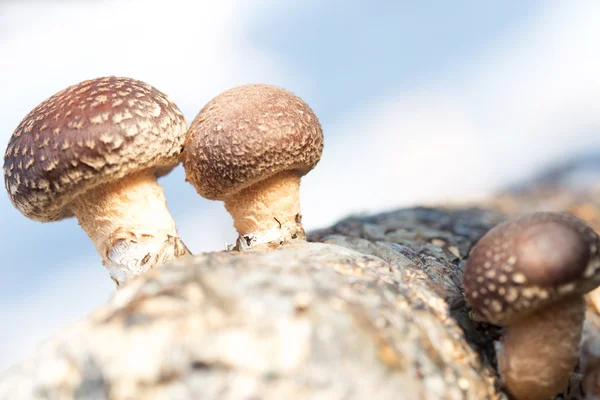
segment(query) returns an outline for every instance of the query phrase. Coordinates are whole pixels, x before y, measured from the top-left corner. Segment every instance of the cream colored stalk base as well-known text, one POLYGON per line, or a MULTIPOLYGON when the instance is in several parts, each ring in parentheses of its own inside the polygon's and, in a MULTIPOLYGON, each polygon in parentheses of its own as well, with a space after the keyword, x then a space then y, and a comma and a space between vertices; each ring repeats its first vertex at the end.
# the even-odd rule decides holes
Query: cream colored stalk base
POLYGON ((73 201, 71 207, 81 226, 87 233, 93 242, 112 278, 118 286, 135 276, 139 275, 154 267, 186 254, 188 250, 178 237, 174 221, 167 208, 163 190, 151 170, 126 177, 115 183, 103 185, 87 192, 73 201))
POLYGON ((583 297, 576 296, 561 303, 552 305, 531 315, 525 317, 519 322, 507 327, 503 342, 503 347, 498 357, 498 364, 503 383, 516 400, 544 400, 552 398, 566 388, 570 377, 578 361, 583 324, 585 316, 585 303, 583 297))
POLYGON ((295 172, 291 171, 278 174, 243 190, 224 200, 227 211, 232 215, 235 227, 239 234, 236 248, 241 251, 262 248, 272 248, 292 240, 305 240, 306 236, 302 227, 299 198, 299 191, 300 177, 295 172))

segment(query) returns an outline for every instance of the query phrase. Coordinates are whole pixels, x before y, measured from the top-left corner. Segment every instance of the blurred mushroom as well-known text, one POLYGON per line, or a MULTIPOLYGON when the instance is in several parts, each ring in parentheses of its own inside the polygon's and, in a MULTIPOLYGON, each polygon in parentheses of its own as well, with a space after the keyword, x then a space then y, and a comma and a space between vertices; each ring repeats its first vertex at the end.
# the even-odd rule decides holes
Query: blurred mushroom
POLYGON ((257 246, 272 247, 294 239, 305 240, 305 233, 302 226, 299 197, 300 178, 314 168, 320 159, 323 147, 323 134, 318 119, 308 105, 295 95, 281 88, 267 85, 256 84, 236 87, 217 96, 202 109, 191 124, 182 158, 187 178, 201 196, 213 200, 222 200, 233 218, 235 227, 240 235, 237 241, 237 249, 244 250, 257 246))
POLYGON ((162 93, 146 83, 128 78, 105 77, 86 81, 69 87, 44 101, 28 114, 15 131, 9 142, 4 159, 5 184, 11 201, 20 212, 30 219, 45 222, 55 221, 75 215, 93 242, 113 280, 119 285, 130 278, 167 261, 185 254, 187 250, 178 237, 173 219, 167 208, 163 190, 156 180, 157 174, 166 174, 177 164, 183 145, 187 123, 177 106, 162 93))
POLYGON ((505 334, 502 341, 502 349, 498 355, 499 370, 505 387, 517 399, 547 399, 564 390, 579 357, 581 336, 585 313, 584 295, 600 284, 600 259, 598 255, 600 240, 597 234, 581 220, 567 214, 551 213, 536 213, 500 224, 488 232, 474 247, 465 266, 464 277, 464 294, 476 318, 505 327, 505 334))

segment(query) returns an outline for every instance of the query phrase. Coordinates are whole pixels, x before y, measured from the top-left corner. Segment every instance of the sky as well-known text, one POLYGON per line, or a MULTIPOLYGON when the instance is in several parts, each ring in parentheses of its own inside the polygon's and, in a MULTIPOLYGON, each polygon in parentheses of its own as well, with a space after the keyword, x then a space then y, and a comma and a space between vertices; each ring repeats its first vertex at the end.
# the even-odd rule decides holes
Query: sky
MULTIPOLYGON (((284 87, 302 97, 315 111, 324 129, 325 147, 320 164, 302 180, 301 199, 305 229, 324 227, 352 213, 374 213, 404 206, 476 200, 586 151, 600 148, 600 52, 597 45, 600 35, 600 4, 597 0, 480 2, 473 0, 458 0, 454 2, 270 0, 248 2, 241 0, 202 1, 189 0, 41 1, 1 1, 0 7, 0 144, 5 143, 28 111, 55 92, 83 80, 106 75, 126 76, 146 81, 170 96, 190 121, 207 101, 228 88, 247 83, 268 83, 284 87)), ((115 289, 90 240, 74 219, 44 224, 26 219, 11 204, 5 192, 0 194, 0 317, 5 328, 0 331, 0 370, 23 358, 38 342, 104 303, 115 289)), ((237 237, 222 203, 201 198, 185 180, 181 166, 161 180, 180 235, 193 252, 222 250, 237 237)))

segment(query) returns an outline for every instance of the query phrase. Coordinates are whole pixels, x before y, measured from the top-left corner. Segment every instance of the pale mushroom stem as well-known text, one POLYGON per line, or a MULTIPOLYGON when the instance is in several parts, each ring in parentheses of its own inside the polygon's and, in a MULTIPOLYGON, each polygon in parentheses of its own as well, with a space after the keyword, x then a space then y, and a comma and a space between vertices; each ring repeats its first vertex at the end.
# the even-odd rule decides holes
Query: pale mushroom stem
POLYGON ((506 327, 502 350, 498 356, 498 365, 503 382, 515 399, 546 399, 551 398, 565 389, 578 360, 583 323, 585 316, 585 302, 582 296, 574 296, 540 310, 523 318, 518 322, 506 327))
POLYGON ((240 191, 224 200, 227 211, 232 215, 235 227, 240 235, 237 246, 239 250, 244 250, 262 245, 277 245, 294 239, 305 240, 306 236, 301 223, 299 193, 300 177, 293 171, 282 172, 240 191))
POLYGON ((116 182, 99 186, 76 198, 70 205, 71 209, 82 227, 93 242, 112 278, 118 286, 135 276, 139 275, 156 266, 187 254, 187 249, 177 235, 175 223, 167 207, 163 189, 158 183, 153 172, 150 170, 127 176, 116 182))

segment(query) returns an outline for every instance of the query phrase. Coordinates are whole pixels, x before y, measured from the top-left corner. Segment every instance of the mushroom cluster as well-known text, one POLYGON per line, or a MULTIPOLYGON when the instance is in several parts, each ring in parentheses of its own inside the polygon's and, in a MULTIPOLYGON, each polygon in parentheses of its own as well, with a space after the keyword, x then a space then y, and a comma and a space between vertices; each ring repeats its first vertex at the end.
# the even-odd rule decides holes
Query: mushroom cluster
MULTIPOLYGON (((190 253, 179 237, 157 177, 167 174, 182 160, 188 182, 206 199, 223 201, 239 234, 235 250, 272 249, 286 243, 305 240, 299 196, 300 179, 318 164, 323 150, 323 131, 315 114, 303 100, 283 88, 261 84, 238 86, 218 95, 202 108, 188 129, 185 117, 166 95, 146 83, 129 78, 103 77, 74 84, 44 101, 25 117, 11 136, 4 158, 5 185, 12 203, 25 217, 46 223, 73 216, 90 237, 117 287, 150 269, 190 253)), ((503 223, 490 230, 473 248, 464 270, 464 294, 476 318, 506 328, 498 360, 500 374, 507 391, 516 399, 547 399, 564 389, 578 360, 585 310, 583 295, 600 285, 600 238, 586 223, 570 215, 555 213, 537 213, 503 223)))
POLYGON ((473 311, 474 318, 505 327, 502 345, 498 355, 498 365, 503 384, 515 399, 548 399, 565 389, 579 358, 581 337, 585 315, 584 295, 600 285, 600 238, 587 224, 573 216, 559 213, 541 212, 514 219, 499 225, 488 232, 473 248, 464 269, 464 294, 473 311))
POLYGON ((5 185, 12 203, 24 216, 37 221, 50 222, 74 216, 91 239, 111 277, 118 286, 154 267, 190 253, 177 234, 175 223, 167 208, 163 190, 156 178, 168 174, 182 159, 188 180, 205 198, 223 200, 240 235, 236 249, 272 248, 290 241, 305 239, 299 202, 299 179, 318 163, 323 149, 323 135, 318 119, 306 103, 285 89, 267 85, 247 85, 231 89, 216 97, 202 109, 188 130, 187 121, 176 105, 163 93, 143 82, 129 78, 103 77, 82 82, 64 89, 41 103, 23 119, 10 138, 4 159, 5 185))

